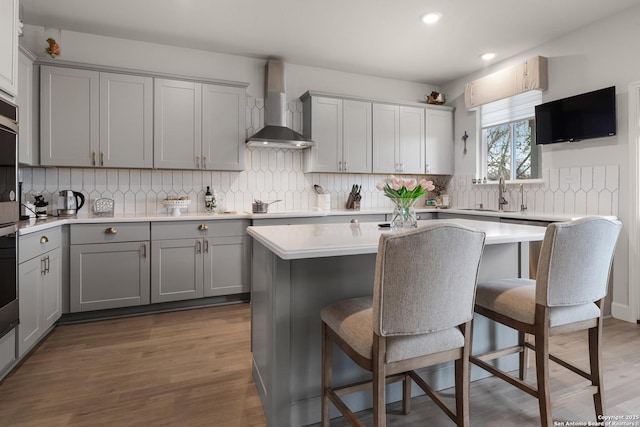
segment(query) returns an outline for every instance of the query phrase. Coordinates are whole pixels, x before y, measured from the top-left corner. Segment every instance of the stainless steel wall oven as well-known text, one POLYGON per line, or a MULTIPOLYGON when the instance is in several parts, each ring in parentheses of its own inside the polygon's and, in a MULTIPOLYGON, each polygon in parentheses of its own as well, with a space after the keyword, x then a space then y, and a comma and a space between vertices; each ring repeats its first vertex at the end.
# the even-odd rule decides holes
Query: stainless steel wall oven
POLYGON ((19 314, 17 294, 17 224, 19 217, 19 206, 17 198, 17 160, 18 114, 17 107, 9 102, 0 99, 0 337, 7 333, 19 323, 19 314))

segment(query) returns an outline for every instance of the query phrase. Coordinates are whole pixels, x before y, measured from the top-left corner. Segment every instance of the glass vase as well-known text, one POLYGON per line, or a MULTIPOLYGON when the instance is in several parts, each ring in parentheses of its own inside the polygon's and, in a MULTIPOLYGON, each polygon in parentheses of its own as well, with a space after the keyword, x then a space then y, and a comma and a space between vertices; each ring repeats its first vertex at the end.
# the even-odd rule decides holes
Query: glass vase
POLYGON ((415 204, 419 198, 390 198, 394 204, 394 208, 390 225, 392 229, 400 229, 417 228, 417 216, 415 210, 415 204))

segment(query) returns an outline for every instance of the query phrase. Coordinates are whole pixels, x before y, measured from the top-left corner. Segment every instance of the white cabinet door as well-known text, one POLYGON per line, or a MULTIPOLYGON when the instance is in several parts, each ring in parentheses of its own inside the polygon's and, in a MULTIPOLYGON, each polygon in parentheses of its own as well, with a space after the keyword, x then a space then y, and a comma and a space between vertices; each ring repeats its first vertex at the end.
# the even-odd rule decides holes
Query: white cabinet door
MULTIPOLYGON (((343 101, 339 99, 313 96, 310 101, 310 125, 311 129, 310 134, 305 130, 305 132, 315 143, 316 145, 305 151, 305 172, 342 172, 342 160, 343 135, 342 131, 343 123, 343 101)), ((309 123, 308 119, 305 123, 309 123)))
POLYGON ((31 58, 21 51, 19 54, 18 67, 18 93, 16 98, 16 102, 19 108, 19 122, 20 128, 19 139, 19 162, 24 165, 34 166, 39 164, 39 152, 37 144, 38 138, 33 132, 34 120, 33 107, 38 104, 34 94, 33 67, 33 62, 31 58))
POLYGON ((250 252, 249 254, 250 242, 248 236, 236 237, 221 237, 205 239, 204 244, 205 263, 204 266, 204 297, 235 294, 245 292, 249 292, 249 274, 250 270, 249 266, 250 252))
POLYGON ((245 149, 245 105, 246 94, 245 89, 213 85, 203 85, 202 92, 202 169, 244 171, 245 149))
POLYGON ((17 92, 18 70, 18 0, 0 0, 0 90, 13 97, 17 92))
POLYGON ((400 107, 395 105, 381 104, 373 104, 373 173, 396 173, 400 172, 399 168, 398 153, 398 147, 400 136, 400 116, 399 118, 400 107))
POLYGON ((19 304, 20 322, 18 326, 18 351, 19 357, 23 356, 29 349, 35 345, 44 333, 43 318, 41 306, 42 298, 42 293, 41 278, 44 273, 44 256, 40 256, 20 264, 18 270, 19 296, 19 304))
POLYGON ((153 164, 153 79, 148 77, 109 73, 100 73, 100 143, 99 166, 135 168, 151 168, 153 164))
POLYGON ((42 165, 87 167, 97 165, 99 148, 99 72, 93 71, 46 66, 42 66, 40 73, 41 84, 40 88, 41 134, 41 143, 40 160, 42 165))
POLYGON ((353 173, 372 173, 372 104, 367 102, 348 100, 343 100, 343 124, 342 133, 343 137, 342 158, 342 171, 353 173))
POLYGON ((454 175, 454 152, 453 129, 453 112, 448 110, 442 110, 426 109, 426 154, 425 152, 426 162, 425 173, 430 174, 437 174, 454 175))
POLYGON ((410 174, 423 174, 425 161, 425 116, 424 109, 414 107, 400 106, 399 111, 399 127, 398 158, 399 168, 398 172, 410 174))
POLYGON ((155 79, 154 87, 154 167, 158 168, 191 169, 200 169, 202 162, 202 87, 201 83, 162 79, 155 79))
POLYGON ((50 327, 61 317, 62 311, 62 249, 59 247, 46 254, 45 266, 46 274, 42 276, 42 314, 43 328, 45 331, 50 327))
POLYGON ((203 298, 203 239, 177 239, 152 241, 151 303, 174 301, 199 298, 203 298))

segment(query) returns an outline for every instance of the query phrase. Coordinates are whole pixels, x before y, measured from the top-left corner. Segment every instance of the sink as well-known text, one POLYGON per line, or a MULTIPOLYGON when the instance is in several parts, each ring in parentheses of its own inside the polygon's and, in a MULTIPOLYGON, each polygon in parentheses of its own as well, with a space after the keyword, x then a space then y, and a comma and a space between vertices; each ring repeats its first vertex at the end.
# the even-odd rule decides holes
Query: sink
POLYGON ((469 211, 484 212, 508 213, 516 213, 520 211, 514 210, 503 210, 501 211, 497 209, 477 208, 459 208, 459 210, 469 211))

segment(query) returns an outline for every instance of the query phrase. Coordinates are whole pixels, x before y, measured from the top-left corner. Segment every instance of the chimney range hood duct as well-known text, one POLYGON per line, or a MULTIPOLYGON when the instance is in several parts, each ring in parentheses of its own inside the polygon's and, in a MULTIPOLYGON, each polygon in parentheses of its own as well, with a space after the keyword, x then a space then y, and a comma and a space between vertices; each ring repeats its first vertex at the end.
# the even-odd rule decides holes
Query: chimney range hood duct
POLYGON ((286 126, 286 107, 285 76, 284 65, 282 61, 278 60, 268 60, 266 67, 265 88, 266 95, 265 110, 265 126, 252 136, 246 140, 247 146, 258 147, 290 148, 297 149, 303 149, 315 145, 313 141, 286 126))

